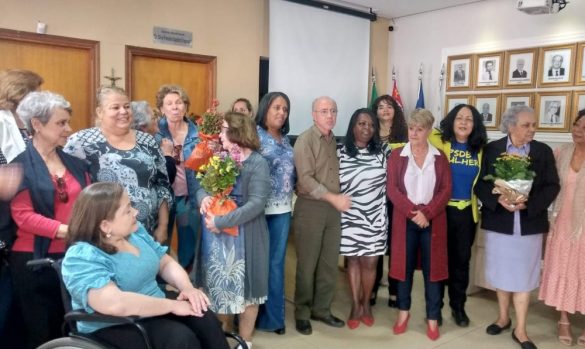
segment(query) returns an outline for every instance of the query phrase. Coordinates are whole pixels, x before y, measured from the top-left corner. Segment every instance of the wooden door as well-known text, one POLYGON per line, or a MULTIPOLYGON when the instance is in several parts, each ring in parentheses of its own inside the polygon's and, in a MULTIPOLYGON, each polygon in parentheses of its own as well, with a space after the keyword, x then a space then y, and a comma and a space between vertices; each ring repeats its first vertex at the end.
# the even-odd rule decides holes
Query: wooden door
POLYGON ((208 109, 215 94, 216 68, 216 57, 191 54, 129 46, 126 46, 126 88, 132 100, 147 100, 152 107, 156 107, 156 94, 160 86, 164 84, 176 84, 182 86, 188 94, 191 104, 189 112, 200 115, 208 109))
POLYGON ((48 90, 62 95, 72 104, 73 114, 70 124, 75 131, 89 127, 93 124, 93 116, 95 108, 95 95, 99 73, 98 66, 99 42, 95 41, 17 31, 4 29, 0 29, 0 70, 9 69, 27 69, 35 72, 43 77, 45 83, 41 86, 41 90, 48 90))

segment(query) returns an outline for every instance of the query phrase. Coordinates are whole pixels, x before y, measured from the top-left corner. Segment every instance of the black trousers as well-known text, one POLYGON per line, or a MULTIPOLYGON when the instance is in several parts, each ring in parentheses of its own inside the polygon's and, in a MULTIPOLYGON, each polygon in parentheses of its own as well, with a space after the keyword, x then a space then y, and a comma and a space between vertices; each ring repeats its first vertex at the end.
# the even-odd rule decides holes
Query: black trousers
MULTIPOLYGON (((141 322, 148 334, 151 345, 155 349, 228 349, 229 347, 225 336, 222 330, 220 322, 212 311, 207 311, 203 317, 187 316, 178 316, 171 314, 149 318, 142 321, 141 322)), ((120 349, 144 349, 144 342, 140 333, 134 325, 118 325, 104 328, 92 333, 99 341, 120 349)))
MULTIPOLYGON (((14 299, 22 313, 26 338, 26 348, 35 348, 48 341, 62 336, 61 325, 63 324, 64 310, 61 296, 60 283, 57 273, 52 268, 48 267, 37 270, 30 270, 25 263, 33 259, 33 253, 21 252, 10 252, 10 266, 15 298, 14 299)), ((57 260, 63 258, 64 254, 49 254, 48 257, 57 260)))
POLYGON ((463 310, 467 299, 466 292, 469 282, 469 267, 471 255, 471 250, 476 234, 476 224, 473 220, 473 215, 471 205, 462 210, 448 205, 446 209, 447 215, 447 226, 448 230, 447 234, 448 242, 448 262, 449 278, 443 285, 442 293, 444 294, 444 287, 448 285, 449 301, 450 307, 455 310, 463 310))

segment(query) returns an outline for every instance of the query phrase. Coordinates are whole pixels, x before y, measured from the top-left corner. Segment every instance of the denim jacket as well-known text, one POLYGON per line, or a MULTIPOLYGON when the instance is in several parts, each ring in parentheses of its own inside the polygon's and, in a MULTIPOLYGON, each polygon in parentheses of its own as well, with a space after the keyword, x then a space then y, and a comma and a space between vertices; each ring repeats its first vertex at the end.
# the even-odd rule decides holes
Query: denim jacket
MULTIPOLYGON (((183 159, 188 159, 195 147, 199 142, 197 126, 190 120, 184 117, 184 121, 186 121, 188 125, 188 131, 183 144, 183 159)), ((185 167, 185 172, 187 183, 188 192, 190 197, 193 198, 193 203, 196 203, 195 197, 197 190, 201 187, 196 177, 196 171, 185 167)), ((172 141, 173 139, 169 129, 167 119, 164 117, 159 120, 159 131, 155 137, 158 142, 161 142, 164 137, 172 141)))

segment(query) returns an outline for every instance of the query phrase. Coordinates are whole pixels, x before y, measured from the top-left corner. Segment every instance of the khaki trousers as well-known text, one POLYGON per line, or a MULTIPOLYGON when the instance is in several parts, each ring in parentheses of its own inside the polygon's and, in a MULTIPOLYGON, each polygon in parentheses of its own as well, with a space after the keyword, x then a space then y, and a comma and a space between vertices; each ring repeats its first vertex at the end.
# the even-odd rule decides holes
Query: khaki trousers
POLYGON ((319 317, 329 315, 331 303, 334 295, 337 278, 337 266, 340 244, 341 217, 339 212, 326 202, 302 198, 299 197, 296 201, 293 218, 293 224, 297 257, 295 300, 296 307, 295 312, 295 320, 308 320, 311 315, 319 317))

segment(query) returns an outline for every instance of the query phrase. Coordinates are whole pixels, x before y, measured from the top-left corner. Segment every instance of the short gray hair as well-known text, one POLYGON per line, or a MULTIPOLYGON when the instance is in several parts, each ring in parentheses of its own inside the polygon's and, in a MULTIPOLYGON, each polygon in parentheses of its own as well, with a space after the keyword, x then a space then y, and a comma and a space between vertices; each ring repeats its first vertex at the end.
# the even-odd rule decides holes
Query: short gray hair
POLYGON ((60 108, 72 113, 71 104, 62 96, 49 91, 42 91, 40 92, 31 92, 25 96, 17 107, 16 112, 25 124, 29 132, 34 135, 34 130, 31 121, 33 118, 37 118, 43 125, 46 125, 56 109, 60 108))
POLYGON ((409 126, 416 124, 421 126, 426 129, 432 129, 434 121, 434 117, 430 111, 426 109, 419 108, 414 110, 410 115, 408 119, 407 124, 409 126))
POLYGON ((131 101, 131 106, 133 117, 132 125, 131 127, 138 130, 142 127, 149 125, 152 121, 152 112, 150 107, 147 101, 131 101))
POLYGON ((316 111, 315 108, 318 103, 322 101, 328 101, 335 105, 335 108, 337 108, 337 104, 335 100, 332 98, 328 96, 320 96, 313 100, 312 105, 312 111, 316 111))
POLYGON ((534 114, 534 109, 528 106, 522 105, 517 106, 513 106, 509 108, 503 113, 499 127, 500 131, 508 135, 510 126, 516 125, 518 121, 518 114, 525 112, 529 113, 534 114))

